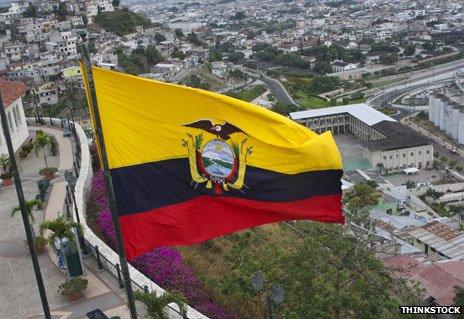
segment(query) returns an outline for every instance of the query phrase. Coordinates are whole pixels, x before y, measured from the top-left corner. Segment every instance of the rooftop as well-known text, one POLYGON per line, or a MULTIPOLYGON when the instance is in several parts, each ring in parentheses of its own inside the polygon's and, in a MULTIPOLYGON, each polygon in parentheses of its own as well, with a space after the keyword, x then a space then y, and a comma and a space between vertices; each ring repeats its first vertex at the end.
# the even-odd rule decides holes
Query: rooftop
POLYGON ((374 140, 363 143, 368 149, 372 151, 381 150, 391 150, 412 147, 424 146, 430 144, 431 140, 425 137, 408 127, 400 123, 396 122, 387 121, 383 121, 372 125, 373 130, 374 129, 386 137, 385 139, 374 140))
POLYGON ((393 257, 386 258, 382 261, 386 266, 392 269, 391 271, 394 276, 402 278, 407 278, 414 281, 418 281, 426 290, 426 294, 435 298, 440 305, 451 305, 454 297, 454 292, 453 285, 464 286, 464 261, 445 261, 435 262, 430 265, 426 265, 420 261, 411 257, 403 256, 393 257))
POLYGON ((435 221, 424 226, 418 227, 413 230, 409 231, 409 235, 413 236, 445 256, 451 259, 460 260, 464 260, 464 233, 450 228, 447 226, 437 221, 435 221))
POLYGON ((8 81, 0 79, 0 90, 4 105, 5 109, 6 108, 10 105, 16 100, 20 97, 27 92, 28 88, 24 83, 16 81, 8 81))
POLYGON ((358 119, 368 125, 371 126, 378 123, 383 121, 387 121, 396 122, 394 119, 380 112, 375 109, 364 103, 347 105, 346 105, 317 109, 294 112, 290 113, 290 117, 294 120, 298 120, 329 115, 333 115, 338 114, 347 113, 358 119))

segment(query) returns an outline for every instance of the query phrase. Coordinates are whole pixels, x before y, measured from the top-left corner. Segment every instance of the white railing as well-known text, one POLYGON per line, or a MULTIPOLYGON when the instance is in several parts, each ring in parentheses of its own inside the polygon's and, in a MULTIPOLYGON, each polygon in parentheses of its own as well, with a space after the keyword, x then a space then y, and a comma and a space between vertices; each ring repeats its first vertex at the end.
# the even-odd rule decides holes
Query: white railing
MULTIPOLYGON (((111 265, 114 267, 103 267, 116 276, 116 269, 114 266, 119 263, 119 255, 114 251, 92 231, 86 222, 86 215, 87 203, 90 193, 91 183, 93 175, 91 158, 89 149, 87 136, 81 126, 75 122, 76 136, 79 141, 80 149, 80 166, 79 175, 75 187, 76 206, 83 229, 83 234, 85 239, 93 248, 97 246, 100 254, 104 260, 105 266, 111 265)), ((131 265, 128 265, 131 279, 136 289, 148 288, 148 291, 154 291, 158 296, 164 294, 165 290, 159 286, 146 276, 131 265)), ((187 305, 187 318, 190 319, 210 319, 191 307, 187 305)), ((178 306, 172 303, 167 311, 169 319, 183 319, 177 310, 178 306)), ((61 128, 61 119, 51 118, 54 127, 61 128)), ((36 124, 34 118, 27 118, 28 124, 36 124)), ((44 124, 50 124, 50 118, 43 117, 44 124)), ((72 210, 73 220, 77 220, 74 210, 72 210)))

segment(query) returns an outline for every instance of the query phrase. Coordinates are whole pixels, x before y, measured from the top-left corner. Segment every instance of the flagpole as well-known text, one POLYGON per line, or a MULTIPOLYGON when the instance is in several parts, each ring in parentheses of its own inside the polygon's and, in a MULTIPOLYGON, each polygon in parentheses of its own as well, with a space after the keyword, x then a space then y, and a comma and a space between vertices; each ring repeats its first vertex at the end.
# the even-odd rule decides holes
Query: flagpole
POLYGON ((100 147, 101 157, 104 173, 104 177, 108 190, 110 209, 116 237, 117 241, 117 247, 120 261, 121 269, 123 276, 129 309, 130 311, 131 319, 137 319, 137 315, 134 296, 126 258, 122 235, 120 227, 118 214, 112 180, 110 174, 108 160, 105 143, 102 131, 101 120, 98 107, 92 70, 88 46, 86 38, 86 33, 81 33, 82 43, 82 51, 84 67, 87 76, 91 98, 91 105, 94 117, 97 139, 100 147))
POLYGON ((19 173, 15 157, 15 155, 7 120, 6 110, 5 109, 1 92, 0 93, 0 115, 1 123, 9 155, 9 159, 11 166, 21 213, 26 234, 29 249, 35 274, 40 297, 44 313, 45 319, 51 319, 51 315, 41 272, 35 249, 34 240, 27 210, 25 198, 19 173))

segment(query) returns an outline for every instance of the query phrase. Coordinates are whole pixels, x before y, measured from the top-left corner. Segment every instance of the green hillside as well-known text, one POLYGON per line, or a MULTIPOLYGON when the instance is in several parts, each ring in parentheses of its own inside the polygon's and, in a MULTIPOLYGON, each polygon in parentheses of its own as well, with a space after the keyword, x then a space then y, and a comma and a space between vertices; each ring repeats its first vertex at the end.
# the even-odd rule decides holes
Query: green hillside
POLYGON ((121 9, 117 9, 113 12, 102 12, 97 15, 94 20, 95 24, 103 28, 108 32, 112 32, 119 36, 121 36, 135 32, 137 26, 142 26, 145 28, 152 26, 151 21, 146 17, 140 14, 131 11, 125 8, 121 9))

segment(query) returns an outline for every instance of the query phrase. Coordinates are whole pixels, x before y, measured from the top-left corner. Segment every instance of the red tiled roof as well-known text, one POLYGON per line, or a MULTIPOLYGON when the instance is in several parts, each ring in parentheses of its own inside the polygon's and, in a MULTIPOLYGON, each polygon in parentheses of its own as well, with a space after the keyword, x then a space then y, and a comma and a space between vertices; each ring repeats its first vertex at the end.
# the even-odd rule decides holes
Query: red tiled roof
POLYGON ((383 262, 387 267, 391 267, 391 273, 396 277, 400 277, 419 282, 426 290, 427 297, 433 296, 440 305, 451 305, 454 297, 454 285, 464 286, 464 261, 457 261, 435 262, 430 265, 427 265, 410 257, 402 256, 400 257, 392 257, 384 259, 383 262))
POLYGON ((28 88, 24 83, 16 81, 9 81, 1 79, 0 80, 0 90, 5 108, 6 108, 25 93, 27 92, 28 88))

